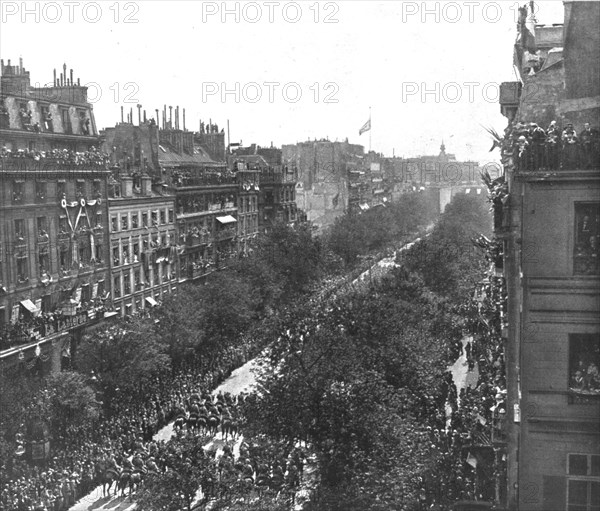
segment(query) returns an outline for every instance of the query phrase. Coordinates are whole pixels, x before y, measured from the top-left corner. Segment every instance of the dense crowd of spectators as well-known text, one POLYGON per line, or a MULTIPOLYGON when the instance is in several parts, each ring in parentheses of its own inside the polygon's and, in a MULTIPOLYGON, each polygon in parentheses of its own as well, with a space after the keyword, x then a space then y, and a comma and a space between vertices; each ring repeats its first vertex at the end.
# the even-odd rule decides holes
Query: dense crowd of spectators
POLYGON ((79 152, 67 149, 53 149, 45 151, 26 149, 20 149, 13 151, 4 147, 0 150, 0 159, 15 159, 32 160, 41 164, 75 166, 103 166, 107 168, 110 159, 109 155, 101 152, 96 147, 92 146, 89 151, 83 151, 79 152))
POLYGON ((554 120, 545 130, 537 124, 532 122, 527 123, 517 122, 510 127, 510 142, 512 146, 513 160, 518 171, 593 169, 600 167, 600 131, 586 122, 578 134, 572 123, 568 123, 564 129, 560 128, 554 120))
POLYGON ((16 456, 11 460, 5 460, 0 470, 0 511, 63 511, 102 482, 96 467, 105 463, 107 459, 123 460, 130 457, 137 451, 143 452, 146 464, 152 456, 148 453, 156 451, 160 445, 152 440, 153 435, 175 417, 178 408, 194 393, 206 394, 221 383, 233 370, 248 360, 251 355, 250 345, 246 343, 226 351, 216 364, 204 372, 192 367, 184 368, 177 374, 158 378, 138 396, 119 391, 110 401, 110 409, 106 410, 98 423, 87 423, 81 427, 71 426, 53 437, 51 455, 45 463, 35 466, 22 461, 16 456))

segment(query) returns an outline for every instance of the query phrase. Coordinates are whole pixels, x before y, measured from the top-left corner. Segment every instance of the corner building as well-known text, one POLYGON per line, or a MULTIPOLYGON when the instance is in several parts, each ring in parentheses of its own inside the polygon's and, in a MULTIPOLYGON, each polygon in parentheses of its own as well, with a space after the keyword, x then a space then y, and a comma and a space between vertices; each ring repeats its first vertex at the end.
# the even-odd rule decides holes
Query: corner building
POLYGON ((502 110, 510 122, 506 132, 503 155, 507 194, 501 191, 495 204, 495 230, 504 247, 504 272, 508 294, 508 329, 506 333, 507 405, 507 509, 526 511, 591 511, 600 509, 600 308, 600 280, 598 244, 600 237, 600 168, 598 134, 600 115, 600 33, 600 3, 564 1, 565 15, 561 46, 547 50, 535 68, 523 74, 523 87, 518 83, 503 83, 502 110), (518 91, 538 90, 536 103, 529 101, 527 95, 518 91), (529 123, 537 123, 545 132, 536 131, 529 123), (558 136, 549 126, 556 120, 558 136))
POLYGON ((13 371, 43 374, 70 366, 71 357, 84 329, 104 319, 110 306, 107 296, 109 289, 107 201, 108 165, 106 156, 98 151, 99 143, 91 104, 87 100, 87 89, 74 81, 72 69, 68 77, 65 65, 59 79, 55 74, 53 87, 35 88, 30 85, 30 74, 20 61, 17 66, 2 61, 0 99, 0 368, 6 375, 13 371))

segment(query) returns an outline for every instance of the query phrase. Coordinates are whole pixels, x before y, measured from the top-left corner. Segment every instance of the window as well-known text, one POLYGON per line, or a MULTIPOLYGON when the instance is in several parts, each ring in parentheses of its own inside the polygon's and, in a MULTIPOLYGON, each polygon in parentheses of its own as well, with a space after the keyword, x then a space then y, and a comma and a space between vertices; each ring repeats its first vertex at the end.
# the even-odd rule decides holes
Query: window
POLYGON ((97 263, 101 263, 103 259, 103 245, 100 243, 96 242, 94 246, 95 248, 95 252, 94 256, 97 263))
POLYGON ((574 402, 585 402, 585 397, 596 396, 600 396, 600 375, 599 371, 600 363, 600 336, 596 334, 574 334, 569 336, 569 389, 577 398, 574 402))
POLYGON ((86 302, 90 301, 91 297, 91 289, 89 284, 83 284, 81 288, 81 300, 82 302, 86 302))
POLYGON ((124 295, 128 295, 131 294, 131 281, 130 274, 131 273, 127 272, 123 274, 124 288, 124 295))
POLYGON ((77 198, 81 198, 85 197, 85 181, 83 180, 77 180, 76 183, 76 194, 77 198))
POLYGON ((86 236, 79 239, 78 244, 78 248, 79 262, 81 265, 85 265, 89 264, 91 257, 91 248, 90 244, 89 237, 86 236))
POLYGON ((116 297, 120 297, 121 295, 121 279, 120 275, 118 275, 114 277, 113 284, 114 296, 116 297))
POLYGON ((102 226, 102 213, 101 211, 97 211, 96 214, 95 228, 101 228, 102 226))
POLYGON ((598 245, 600 240, 600 203, 575 203, 575 226, 574 249, 574 275, 596 275, 600 274, 598 261, 599 255, 598 245))
POLYGON ((115 266, 115 267, 120 265, 120 256, 119 247, 117 246, 118 247, 113 247, 112 250, 113 266, 115 266))
POLYGON ((567 502, 567 511, 597 511, 600 507, 600 456, 588 454, 568 454, 567 502))
POLYGON ((141 273, 139 268, 134 270, 134 279, 135 291, 140 291, 142 288, 141 277, 141 273))
POLYGON ((135 241, 134 243, 133 241, 132 250, 133 250, 132 255, 132 262, 136 263, 137 262, 139 261, 140 252, 139 247, 139 242, 135 241))
POLYGON ((14 220, 15 230, 15 237, 18 243, 19 242, 24 242, 25 240, 26 235, 25 228, 25 220, 23 219, 16 219, 14 220))
POLYGON ((44 181, 36 181, 36 201, 39 202, 45 202, 47 195, 47 183, 44 181))
POLYGON ((169 209, 168 212, 168 221, 170 224, 174 223, 174 211, 173 209, 169 209))
POLYGON ((24 197, 24 188, 25 183, 22 181, 14 181, 13 184, 13 192, 12 197, 13 203, 23 203, 24 197))
POLYGON ((131 228, 133 229, 137 229, 139 226, 139 214, 138 212, 135 212, 131 213, 131 228))
POLYGON ((71 125, 69 113, 68 109, 64 108, 62 108, 60 112, 61 112, 61 117, 63 129, 64 134, 72 134, 72 130, 71 125))
POLYGON ((148 227, 148 214, 147 212, 143 212, 142 215, 142 227, 148 227))
POLYGON ((46 217, 38 217, 37 220, 37 229, 38 235, 41 239, 45 237, 47 239, 48 234, 47 231, 47 222, 46 217))
POLYGON ((59 219, 59 226, 58 224, 59 230, 59 234, 67 234, 69 229, 68 222, 68 220, 66 216, 60 216, 59 219))
POLYGON ((165 210, 161 209, 160 212, 160 224, 163 225, 166 223, 166 215, 165 210))
POLYGON ((111 215, 111 232, 117 232, 118 230, 118 221, 117 216, 113 215, 112 217, 111 215))
POLYGON ((124 232, 125 231, 129 230, 129 222, 127 214, 123 214, 121 217, 121 228, 124 232))
POLYGON ((65 271, 69 270, 70 266, 71 266, 70 261, 70 251, 68 245, 64 245, 59 247, 59 263, 61 272, 65 272, 65 271))
POLYGON ((152 211, 151 216, 152 221, 152 225, 158 225, 158 211, 152 211))
POLYGON ((97 296, 101 297, 99 298, 104 298, 105 292, 105 281, 103 280, 99 281, 98 280, 97 296))
POLYGON ((39 275, 42 276, 50 271, 49 256, 49 252, 48 247, 48 245, 40 246, 38 253, 38 259, 39 275))
POLYGON ((58 181, 57 184, 57 195, 59 199, 65 198, 66 196, 66 182, 64 181, 58 181))
POLYGON ((28 268, 27 270, 28 263, 26 254, 20 253, 22 254, 17 254, 16 258, 17 274, 17 279, 18 283, 23 283, 28 281, 28 268))

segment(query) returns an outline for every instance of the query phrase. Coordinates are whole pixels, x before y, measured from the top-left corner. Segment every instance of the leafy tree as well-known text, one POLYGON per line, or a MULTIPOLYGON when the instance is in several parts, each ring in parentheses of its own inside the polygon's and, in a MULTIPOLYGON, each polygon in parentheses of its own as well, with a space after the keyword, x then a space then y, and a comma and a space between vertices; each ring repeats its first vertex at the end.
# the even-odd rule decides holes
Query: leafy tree
POLYGON ((77 368, 88 374, 94 373, 100 380, 108 395, 116 388, 126 389, 132 392, 139 393, 149 381, 169 369, 171 361, 167 353, 168 347, 155 330, 154 323, 146 318, 135 316, 120 321, 105 330, 99 330, 85 336, 78 349, 77 359, 77 368))
POLYGON ((44 394, 48 411, 55 431, 65 431, 68 425, 78 425, 96 420, 99 416, 100 403, 96 399, 95 391, 88 385, 86 376, 73 371, 65 371, 51 374, 47 379, 44 394))
POLYGON ((164 297, 162 305, 153 311, 153 315, 158 321, 156 328, 158 335, 168 345, 168 353, 175 367, 179 367, 184 362, 194 358, 199 350, 204 335, 202 314, 198 301, 202 290, 198 286, 190 285, 184 285, 178 288, 177 293, 169 294, 164 297))

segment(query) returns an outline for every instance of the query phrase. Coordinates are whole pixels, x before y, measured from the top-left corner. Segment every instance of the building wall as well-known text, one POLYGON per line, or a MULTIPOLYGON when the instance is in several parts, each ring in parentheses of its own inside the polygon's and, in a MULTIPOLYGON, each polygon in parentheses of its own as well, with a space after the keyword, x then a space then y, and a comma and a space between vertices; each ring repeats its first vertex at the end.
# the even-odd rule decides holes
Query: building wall
POLYGON ((174 208, 174 196, 157 196, 114 199, 109 200, 109 214, 111 221, 111 243, 110 250, 111 272, 111 292, 115 310, 122 316, 140 311, 148 307, 147 296, 159 301, 163 294, 171 292, 177 283, 177 259, 174 245, 176 238, 174 208))

